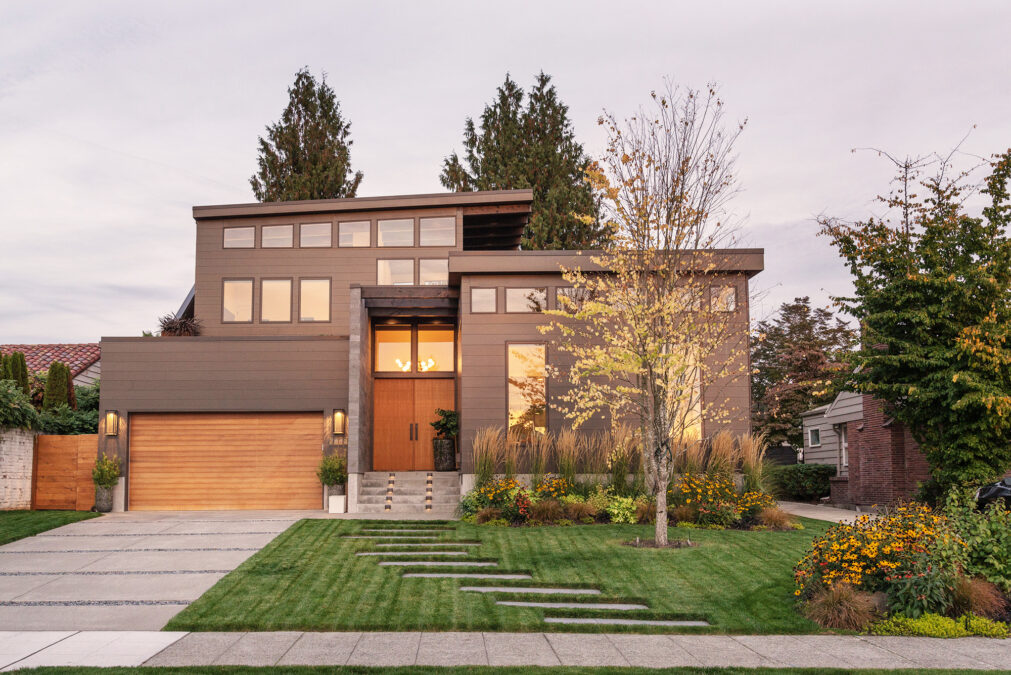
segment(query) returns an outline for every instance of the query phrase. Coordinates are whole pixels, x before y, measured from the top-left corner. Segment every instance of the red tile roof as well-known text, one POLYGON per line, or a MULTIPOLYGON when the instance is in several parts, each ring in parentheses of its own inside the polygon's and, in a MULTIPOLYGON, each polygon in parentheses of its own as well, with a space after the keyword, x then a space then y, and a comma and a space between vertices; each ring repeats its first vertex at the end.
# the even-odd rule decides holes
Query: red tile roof
POLYGON ((76 376, 100 359, 100 345, 96 343, 83 343, 79 344, 0 344, 0 352, 6 355, 19 351, 24 353, 29 371, 33 372, 46 371, 52 362, 57 360, 66 364, 70 369, 72 378, 76 376))

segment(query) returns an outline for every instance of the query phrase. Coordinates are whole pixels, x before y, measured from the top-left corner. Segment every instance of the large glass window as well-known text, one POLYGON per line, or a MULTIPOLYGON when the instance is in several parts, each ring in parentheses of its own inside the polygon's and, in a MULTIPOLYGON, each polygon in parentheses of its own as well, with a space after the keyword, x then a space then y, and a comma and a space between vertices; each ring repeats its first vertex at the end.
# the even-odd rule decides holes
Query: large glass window
POLYGON ((430 285, 448 285, 448 260, 442 259, 424 259, 419 261, 419 282, 421 286, 430 285))
POLYGON ((291 248, 293 245, 293 225, 275 225, 273 226, 263 226, 261 229, 261 248, 291 248))
POLYGON ((421 218, 419 221, 419 242, 420 246, 455 246, 455 236, 456 222, 455 217, 449 216, 447 217, 421 218))
POLYGON ((414 284, 414 260, 377 260, 377 285, 392 285, 401 286, 414 284))
POLYGON ((231 227, 223 229, 223 248, 253 248, 255 244, 255 227, 231 227))
POLYGON ((540 312, 546 309, 546 288, 506 288, 506 312, 540 312))
POLYGON ((395 329, 381 329, 375 331, 375 372, 412 372, 412 328, 397 328, 395 329))
POLYGON ((452 328, 418 328, 418 372, 454 372, 454 332, 452 328))
POLYGON ((291 322, 291 295, 292 283, 290 279, 261 280, 261 322, 291 322))
POLYGON ((509 344, 508 348, 507 369, 508 404, 508 424, 509 430, 544 433, 547 425, 546 371, 545 366, 546 357, 545 344, 509 344))
POLYGON ((413 219, 397 219, 393 220, 380 220, 377 224, 377 232, 378 246, 383 247, 409 247, 414 246, 414 223, 413 219))
POLYGON ((241 280, 225 280, 223 284, 222 321, 226 323, 247 323, 252 321, 253 285, 253 279, 243 279, 241 280))
POLYGON ((497 310, 497 289, 493 288, 471 288, 471 313, 495 313, 497 310))
POLYGON ((338 227, 339 231, 338 245, 341 247, 369 247, 371 244, 370 227, 371 225, 370 221, 350 221, 348 222, 341 222, 338 227))
POLYGON ((301 279, 299 287, 299 320, 303 322, 330 322, 330 279, 301 279))
POLYGON ((714 312, 732 312, 736 310, 736 286, 718 286, 711 289, 711 310, 714 312))
POLYGON ((299 245, 301 248, 318 247, 331 247, 332 227, 331 223, 327 222, 325 223, 306 223, 300 225, 299 245))

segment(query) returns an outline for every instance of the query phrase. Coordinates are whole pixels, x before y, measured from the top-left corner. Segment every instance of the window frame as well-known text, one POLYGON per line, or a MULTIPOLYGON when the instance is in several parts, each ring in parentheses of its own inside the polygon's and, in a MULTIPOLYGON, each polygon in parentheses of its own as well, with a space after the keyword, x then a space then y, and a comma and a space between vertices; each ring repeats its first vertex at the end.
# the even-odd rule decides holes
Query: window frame
POLYGON ((261 225, 259 234, 260 240, 260 249, 290 249, 295 248, 295 227, 293 223, 283 223, 281 224, 275 224, 261 225), (291 229, 291 243, 286 246, 270 246, 264 245, 264 235, 263 230, 267 228, 281 228, 284 227, 291 229))
POLYGON ((422 248, 455 248, 457 245, 457 218, 453 215, 445 215, 441 216, 430 216, 418 217, 416 220, 416 246, 422 248), (422 244, 422 222, 426 220, 436 220, 438 219, 447 219, 452 220, 453 224, 452 233, 452 241, 448 244, 422 244))
POLYGON ((257 246, 257 228, 254 224, 250 226, 232 226, 222 227, 222 250, 246 250, 255 249, 257 246), (251 246, 227 246, 225 240, 226 232, 230 230, 252 230, 253 235, 251 246))
POLYGON ((511 346, 542 346, 544 350, 544 363, 545 367, 544 380, 545 415, 545 434, 550 430, 550 408, 550 379, 547 368, 549 363, 549 343, 544 341, 506 340, 504 347, 504 402, 505 409, 504 422, 504 428, 508 434, 510 427, 509 392, 509 351, 511 346))
POLYGON ((293 315, 295 307, 294 297, 294 285, 292 277, 265 277, 260 278, 259 291, 260 298, 259 319, 258 323, 270 325, 285 324, 289 324, 293 323, 293 315), (267 320, 263 318, 263 288, 264 282, 272 282, 274 281, 287 281, 289 285, 289 311, 287 320, 267 320))
POLYGON ((298 223, 298 244, 297 248, 302 249, 325 249, 333 247, 333 221, 310 221, 308 222, 302 222, 298 223), (307 246, 302 244, 302 228, 307 225, 329 225, 330 230, 329 235, 329 244, 325 245, 311 245, 307 246))
POLYGON ((373 248, 374 234, 373 220, 369 219, 362 220, 346 220, 337 222, 337 231, 336 248, 347 248, 351 249, 356 248, 373 248), (350 245, 344 245, 340 243, 340 228, 342 224, 358 224, 360 223, 364 223, 368 225, 367 231, 368 237, 368 243, 362 246, 350 245))
POLYGON ((522 287, 505 287, 503 297, 504 302, 503 313, 508 314, 543 314, 544 311, 549 309, 548 305, 549 299, 549 286, 537 286, 532 287, 526 286, 522 287), (544 301, 541 311, 530 310, 520 311, 509 311, 509 290, 542 290, 544 295, 544 301))
POLYGON ((457 369, 460 353, 458 328, 455 324, 441 321, 431 323, 418 321, 406 321, 402 323, 379 325, 373 327, 371 333, 371 375, 373 379, 382 378, 394 379, 399 378, 415 379, 419 378, 434 379, 455 379, 458 373, 457 369), (453 369, 448 371, 436 371, 422 372, 417 369, 418 359, 418 329, 449 330, 453 331, 453 369), (408 328, 410 332, 411 358, 412 369, 406 372, 400 371, 376 371, 377 347, 377 333, 386 330, 403 330, 408 328))
POLYGON ((469 291, 470 297, 470 301, 469 310, 471 314, 495 314, 499 313, 498 287, 470 287, 469 291), (495 305, 495 309, 490 311, 475 311, 473 307, 473 294, 475 290, 485 290, 492 291, 495 305))
POLYGON ((221 323, 230 325, 237 324, 254 324, 256 313, 257 308, 256 303, 256 280, 252 277, 224 277, 221 281, 221 311, 220 315, 221 323), (250 290, 250 319, 246 321, 226 320, 224 317, 225 287, 228 282, 249 282, 250 290))
POLYGON ((333 282, 332 277, 323 277, 312 276, 308 277, 300 277, 297 279, 298 283, 298 291, 297 295, 298 303, 297 309, 298 323, 313 324, 319 324, 332 323, 333 317, 332 305, 333 299, 333 282), (327 281, 328 285, 327 312, 329 317, 325 320, 302 320, 302 290, 301 285, 303 281, 327 281))
POLYGON ((808 448, 816 448, 821 447, 822 443, 820 433, 821 429, 816 427, 812 427, 808 429, 808 448), (818 439, 818 443, 814 443, 812 434, 817 433, 818 439))
POLYGON ((395 287, 405 287, 409 286, 418 287, 418 266, 415 258, 410 258, 376 258, 376 279, 375 286, 394 288, 395 287), (385 261, 389 262, 396 261, 408 261, 412 263, 412 282, 410 285, 404 284, 381 284, 379 280, 379 264, 385 261))
POLYGON ((377 248, 417 248, 418 236, 418 219, 415 217, 407 217, 405 218, 390 218, 376 219, 375 231, 376 235, 375 239, 377 248), (397 221, 410 221, 412 224, 411 230, 412 236, 412 243, 405 245, 401 244, 391 245, 385 245, 380 242, 380 224, 384 222, 395 222, 397 221))
POLYGON ((448 258, 418 258, 416 263, 417 271, 417 281, 416 285, 419 287, 444 287, 449 285, 449 262, 448 258), (446 265, 446 270, 445 283, 439 284, 426 284, 422 282, 421 275, 421 267, 423 262, 444 262, 446 265))

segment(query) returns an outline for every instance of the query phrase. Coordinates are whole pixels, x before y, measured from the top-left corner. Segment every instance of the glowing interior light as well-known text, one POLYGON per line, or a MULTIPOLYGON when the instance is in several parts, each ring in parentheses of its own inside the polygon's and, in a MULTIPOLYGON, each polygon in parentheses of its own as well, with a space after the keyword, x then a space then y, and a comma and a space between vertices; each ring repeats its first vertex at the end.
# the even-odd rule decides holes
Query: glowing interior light
POLYGON ((409 372, 411 367, 411 361, 403 362, 399 359, 396 359, 396 363, 399 368, 404 372, 409 372))
POLYGON ((421 372, 426 372, 435 368, 436 366, 436 361, 431 357, 426 360, 419 363, 419 368, 421 372))

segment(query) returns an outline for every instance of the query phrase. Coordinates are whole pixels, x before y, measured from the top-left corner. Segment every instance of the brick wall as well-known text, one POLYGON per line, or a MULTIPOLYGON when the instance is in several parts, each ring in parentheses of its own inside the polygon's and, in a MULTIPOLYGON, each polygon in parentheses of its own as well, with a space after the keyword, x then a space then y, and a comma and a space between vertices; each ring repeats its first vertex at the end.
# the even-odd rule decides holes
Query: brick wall
POLYGON ((0 431, 0 510, 27 509, 31 508, 31 498, 34 440, 35 433, 28 431, 11 429, 0 431))
POLYGON ((849 451, 849 502, 859 506, 886 505, 913 496, 919 482, 925 481, 929 476, 929 467, 917 444, 904 426, 890 417, 884 409, 883 404, 866 394, 863 399, 863 420, 848 423, 849 451))

